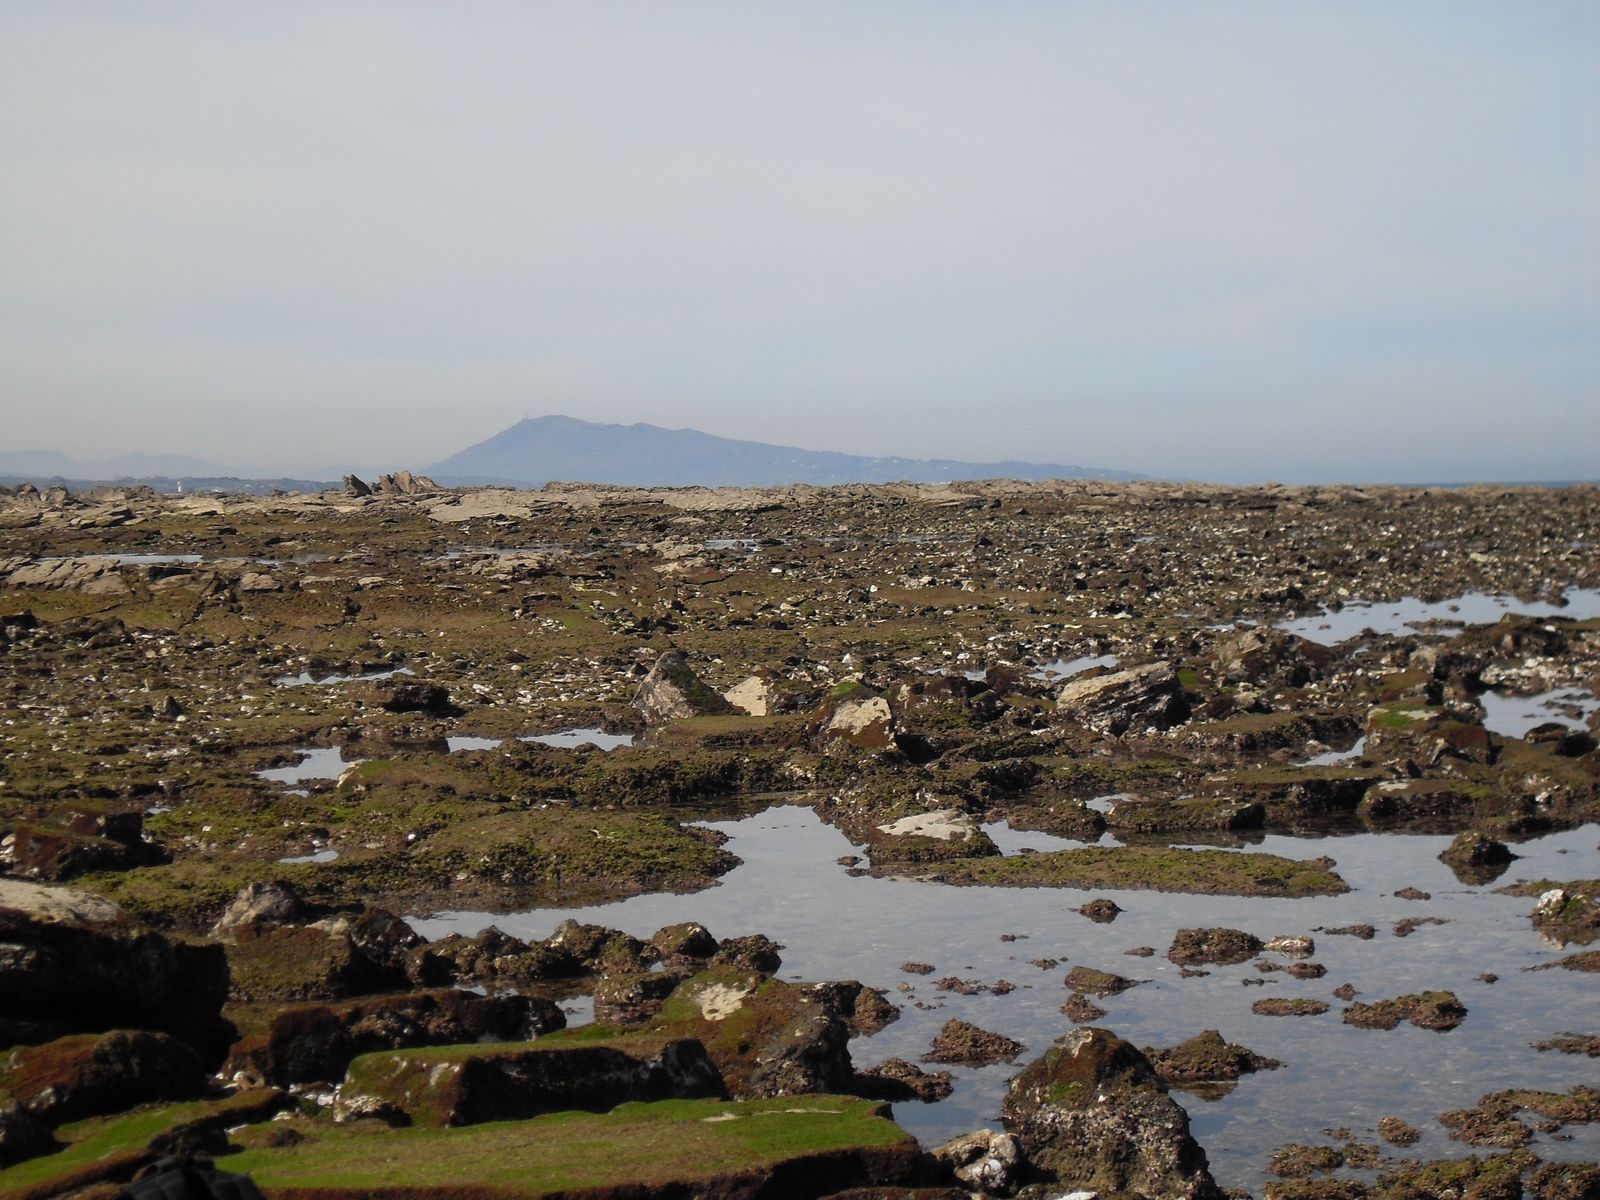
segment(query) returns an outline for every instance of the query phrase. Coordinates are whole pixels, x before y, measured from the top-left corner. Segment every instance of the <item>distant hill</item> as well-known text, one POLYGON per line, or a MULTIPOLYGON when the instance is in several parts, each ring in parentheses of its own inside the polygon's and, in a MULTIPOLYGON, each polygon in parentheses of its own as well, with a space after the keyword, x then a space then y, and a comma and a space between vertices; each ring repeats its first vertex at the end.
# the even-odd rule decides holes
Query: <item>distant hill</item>
POLYGON ((694 430, 672 430, 648 424, 598 424, 560 415, 526 419, 482 442, 423 469, 426 474, 445 485, 491 484, 533 487, 555 480, 646 486, 765 486, 797 483, 826 484, 942 481, 983 478, 1086 478, 1128 481, 1145 477, 1126 471, 1070 465, 1015 462, 978 463, 958 461, 868 457, 829 451, 815 451, 719 437, 694 430))
POLYGON ((122 479, 247 477, 252 473, 182 455, 157 455, 130 453, 103 460, 84 462, 77 461, 56 450, 32 450, 10 451, 0 450, 0 474, 25 477, 29 479, 50 478, 109 481, 122 479))

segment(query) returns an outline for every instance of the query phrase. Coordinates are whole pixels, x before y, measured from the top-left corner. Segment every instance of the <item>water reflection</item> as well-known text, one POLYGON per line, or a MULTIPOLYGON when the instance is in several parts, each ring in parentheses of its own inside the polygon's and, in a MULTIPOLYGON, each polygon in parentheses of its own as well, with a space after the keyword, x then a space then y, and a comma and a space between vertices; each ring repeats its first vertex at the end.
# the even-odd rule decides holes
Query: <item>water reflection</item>
POLYGON ((302 758, 296 765, 259 771, 255 773, 261 779, 295 785, 310 780, 336 780, 351 766, 368 760, 362 759, 344 760, 340 747, 309 748, 298 751, 302 758))
MULTIPOLYGON (((1282 1070, 1250 1076, 1228 1095, 1209 1101, 1182 1096, 1221 1183, 1259 1188, 1269 1151, 1289 1140, 1316 1141, 1332 1125, 1368 1130, 1384 1115, 1400 1115, 1426 1132, 1416 1152, 1425 1156, 1462 1155, 1470 1148, 1447 1140, 1436 1116, 1499 1087, 1528 1086, 1562 1090, 1593 1080, 1588 1059, 1532 1051, 1529 1041, 1594 1025, 1593 985, 1577 972, 1521 970, 1558 956, 1530 928, 1532 902, 1459 883, 1437 857, 1449 837, 1375 834, 1300 839, 1267 834, 1259 849, 1303 859, 1329 854, 1353 889, 1345 896, 1298 900, 1185 895, 1115 890, 958 888, 912 881, 852 876, 835 860, 860 850, 806 808, 784 805, 742 820, 713 823, 743 862, 716 887, 693 895, 650 894, 607 905, 501 915, 458 913, 414 922, 427 936, 476 932, 491 923, 524 938, 544 938, 567 916, 622 928, 642 938, 672 921, 701 920, 720 938, 761 931, 783 944, 784 977, 809 980, 855 978, 885 990, 905 1008, 901 1020, 851 1048, 858 1065, 924 1054, 937 1029, 952 1015, 1019 1039, 1036 1055, 1071 1026, 1062 1013, 1064 971, 1079 963, 1150 981, 1108 1001, 1103 1023, 1139 1045, 1171 1045, 1209 1028, 1287 1064, 1282 1070), (1262 937, 1311 933, 1327 976, 1299 981, 1242 964, 1186 979, 1162 955, 1177 928, 1202 925, 1241 927, 1262 937), (1343 1025, 1332 990, 1347 982, 1367 1001, 1432 988, 1453 989, 1470 1011, 1465 1025, 1445 1035, 1410 1026, 1382 1033, 1343 1025), (940 973, 1020 985, 1009 996, 945 994, 899 968, 906 961, 932 962, 940 973), (1251 1001, 1271 996, 1320 998, 1334 1006, 1321 1017, 1275 1018, 1253 1015, 1251 1001), (1102 894, 1126 910, 1111 924, 1097 925, 1074 910, 1102 894), (1428 915, 1449 921, 1397 938, 1395 922, 1428 915), (1378 927, 1371 941, 1318 931, 1359 923, 1378 927), (1407 885, 1432 894, 1426 902, 1395 897, 1407 885), (1155 946, 1157 957, 1132 959, 1127 950, 1155 946)), ((997 1120, 1012 1067, 956 1068, 956 1093, 940 1105, 896 1105, 896 1118, 927 1145, 997 1120)), ((1587 878, 1600 874, 1599 826, 1519 844, 1513 878, 1587 878)), ((1573 1142, 1537 1144, 1545 1157, 1594 1159, 1600 1140, 1596 1127, 1568 1126, 1573 1142)), ((1000 832, 1012 847, 1055 845, 1049 835, 1000 832)))
POLYGON ((1497 623, 1505 614, 1514 613, 1536 617, 1556 615, 1584 621, 1600 615, 1600 589, 1570 589, 1564 594, 1565 606, 1542 601, 1522 601, 1515 597, 1473 592, 1433 603, 1410 597, 1380 604, 1351 603, 1336 612, 1325 609, 1321 613, 1280 622, 1277 627, 1308 640, 1330 645, 1342 642, 1369 629, 1381 635, 1401 635, 1412 631, 1414 625, 1433 621, 1471 625, 1497 623))
POLYGON ((598 728, 576 728, 549 734, 531 735, 519 738, 520 741, 560 748, 574 748, 587 745, 606 751, 633 746, 637 737, 630 733, 610 733, 598 728))

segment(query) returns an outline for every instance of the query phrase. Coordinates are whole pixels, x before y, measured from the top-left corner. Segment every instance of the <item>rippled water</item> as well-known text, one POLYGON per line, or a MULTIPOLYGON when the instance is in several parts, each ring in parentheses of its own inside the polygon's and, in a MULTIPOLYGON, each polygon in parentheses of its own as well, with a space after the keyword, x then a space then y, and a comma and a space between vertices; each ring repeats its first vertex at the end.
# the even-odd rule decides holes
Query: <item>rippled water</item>
MULTIPOLYGON (((491 923, 524 938, 544 938, 569 915, 646 936, 671 921, 699 920, 720 938, 760 931, 784 944, 783 976, 798 980, 859 978, 905 1005, 903 1018, 877 1035, 851 1044, 856 1063, 865 1067, 893 1055, 918 1059, 946 1018, 959 1017, 1025 1042, 1032 1058, 1072 1026, 1058 1011, 1068 994, 1062 977, 1080 963, 1149 982, 1100 1003, 1108 1015, 1099 1022, 1140 1045, 1170 1045, 1210 1028, 1287 1066, 1246 1077, 1230 1095, 1210 1102, 1177 1092, 1222 1184, 1259 1188, 1270 1151, 1289 1140, 1322 1141, 1321 1129, 1341 1125, 1365 1132, 1385 1115, 1399 1115, 1426 1132, 1414 1153, 1430 1157, 1469 1153, 1437 1124, 1438 1114, 1510 1085, 1560 1089, 1594 1081, 1595 1069, 1587 1058, 1532 1051, 1529 1042, 1569 1031, 1594 1032, 1597 1014, 1593 977, 1561 970, 1522 972, 1563 953, 1531 930, 1531 900, 1495 895, 1492 886, 1464 886, 1437 858, 1448 837, 1371 834, 1305 839, 1268 836, 1258 849, 1300 858, 1330 855, 1353 890, 1345 896, 1299 900, 1175 895, 1143 891, 970 888, 850 875, 836 860, 860 850, 805 807, 781 806, 742 820, 714 823, 743 862, 716 887, 693 895, 649 895, 607 905, 500 916, 460 912, 414 923, 429 936, 476 932, 491 923), (1177 928, 1221 924, 1269 936, 1313 933, 1326 978, 1300 981, 1242 964, 1186 980, 1163 956, 1177 928), (1470 1011, 1462 1027, 1442 1034, 1403 1025, 1390 1032, 1344 1026, 1333 989, 1348 981, 1369 1001, 1434 988, 1451 988, 1470 1011), (1322 1016, 1294 1018, 1255 1016, 1250 1003, 1265 997, 1318 997, 1333 1006, 1322 1016), (1004 977, 1020 986, 1007 996, 942 994, 931 981, 948 973, 990 984, 1004 977), (1113 924, 1097 925, 1073 911, 1096 895, 1108 895, 1126 910, 1113 924), (1373 941, 1315 933, 1320 926, 1377 925, 1373 941), (1393 922, 1430 915, 1450 921, 1397 938, 1393 922), (937 974, 922 979, 899 970, 907 960, 935 964, 937 974), (1427 902, 1398 899, 1393 892, 1409 885, 1432 894, 1427 902), (1154 946, 1156 957, 1129 957, 1128 948, 1154 946), (1047 970, 1029 964, 1040 957, 1062 960, 1047 970)), ((957 1092, 942 1104, 897 1104, 896 1118, 927 1145, 986 1124, 997 1128, 1000 1104, 1016 1065, 956 1070, 957 1092)), ((1523 856, 1504 877, 1578 879, 1600 876, 1600 827, 1589 826, 1514 847, 1523 856)), ((1545 1157, 1594 1159, 1600 1152, 1600 1129, 1571 1125, 1569 1143, 1541 1137, 1535 1149, 1545 1157)), ((1054 848, 1065 839, 988 827, 1006 852, 1054 848)))

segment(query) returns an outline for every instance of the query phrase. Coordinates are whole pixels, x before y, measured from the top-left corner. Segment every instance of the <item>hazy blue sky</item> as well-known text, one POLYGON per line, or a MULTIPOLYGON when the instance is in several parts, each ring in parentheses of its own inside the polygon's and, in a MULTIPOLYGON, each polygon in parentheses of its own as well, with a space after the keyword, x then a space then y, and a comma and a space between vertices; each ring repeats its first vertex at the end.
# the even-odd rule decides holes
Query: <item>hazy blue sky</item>
POLYGON ((1068 462, 1223 479, 1600 478, 1600 6, 1591 1, 1044 3, 410 3, 0 0, 0 449, 59 448, 80 459, 159 449, 280 472, 340 463, 422 466, 532 414, 689 426, 731 436, 866 453, 1068 462))

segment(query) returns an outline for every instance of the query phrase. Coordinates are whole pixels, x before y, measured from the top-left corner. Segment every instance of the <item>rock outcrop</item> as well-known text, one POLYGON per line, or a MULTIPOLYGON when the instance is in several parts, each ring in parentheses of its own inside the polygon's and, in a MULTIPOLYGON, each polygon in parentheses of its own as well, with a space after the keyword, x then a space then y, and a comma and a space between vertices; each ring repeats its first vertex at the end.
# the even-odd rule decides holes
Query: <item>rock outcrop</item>
POLYGON ((1188 705, 1174 669, 1168 663, 1153 663, 1126 670, 1070 681, 1057 695, 1057 709, 1081 725, 1100 733, 1116 736, 1163 731, 1179 723, 1188 717, 1188 705))
POLYGON ((703 682, 693 670, 682 652, 671 650, 660 656, 640 684, 632 703, 648 724, 657 724, 667 721, 697 716, 725 714, 737 711, 725 698, 703 682))
POLYGON ((112 905, 83 893, 0 879, 0 1043, 40 1043, 69 1034, 139 1028, 169 1034, 189 1042, 209 1065, 220 1061, 233 1038, 233 1029, 220 1015, 228 990, 228 967, 222 946, 186 944, 140 928, 112 905))
POLYGON ((1090 1027, 1066 1035, 1014 1079, 1002 1109, 1007 1129, 1016 1135, 1030 1163, 1048 1174, 1065 1189, 1097 1192, 1104 1196, 1146 1195, 1197 1200, 1220 1200, 1221 1193, 1210 1174, 1204 1150, 1191 1137, 1186 1111, 1169 1097, 1148 1060, 1135 1047, 1104 1028, 1090 1027))

